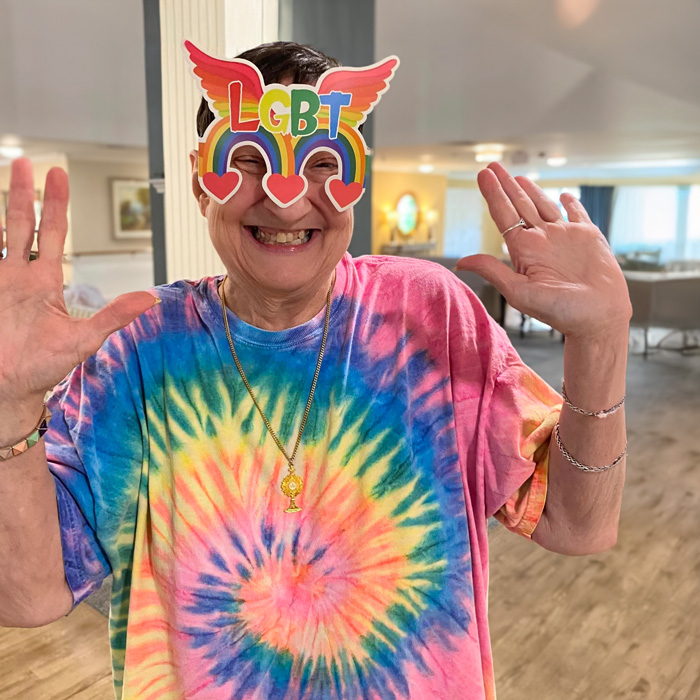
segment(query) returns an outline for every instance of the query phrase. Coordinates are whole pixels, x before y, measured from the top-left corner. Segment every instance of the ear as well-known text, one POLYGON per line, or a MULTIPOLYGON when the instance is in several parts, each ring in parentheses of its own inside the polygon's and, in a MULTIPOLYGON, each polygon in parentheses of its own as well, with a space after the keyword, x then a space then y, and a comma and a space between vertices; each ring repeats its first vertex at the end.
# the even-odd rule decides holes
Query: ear
POLYGON ((206 218, 206 213, 209 203, 209 197, 202 187, 199 181, 198 166, 198 150, 192 150, 189 154, 191 169, 191 181, 193 193, 198 203, 201 215, 206 218))

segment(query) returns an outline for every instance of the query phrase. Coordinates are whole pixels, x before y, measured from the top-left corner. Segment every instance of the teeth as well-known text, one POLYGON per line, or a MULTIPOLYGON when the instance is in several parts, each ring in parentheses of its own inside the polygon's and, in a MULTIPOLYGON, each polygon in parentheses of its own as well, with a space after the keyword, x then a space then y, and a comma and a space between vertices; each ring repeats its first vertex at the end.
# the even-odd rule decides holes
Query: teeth
POLYGON ((250 229, 255 238, 262 243, 270 245, 300 245, 307 242, 310 239, 311 229, 301 232, 279 232, 271 234, 261 231, 257 226, 251 226, 250 229))

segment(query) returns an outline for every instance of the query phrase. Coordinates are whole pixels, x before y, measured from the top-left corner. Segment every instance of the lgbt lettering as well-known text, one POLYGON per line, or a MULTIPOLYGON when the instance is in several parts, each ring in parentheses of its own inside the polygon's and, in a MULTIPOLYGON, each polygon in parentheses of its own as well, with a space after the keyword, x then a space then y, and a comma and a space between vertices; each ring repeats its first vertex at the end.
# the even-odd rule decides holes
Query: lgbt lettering
POLYGON ((212 198, 222 204, 229 200, 240 187, 243 175, 232 163, 232 154, 241 146, 254 146, 265 161, 266 171, 262 179, 262 186, 269 197, 280 207, 289 207, 309 190, 304 168, 310 159, 321 151, 333 153, 338 165, 337 172, 325 179, 325 192, 337 210, 344 211, 356 203, 364 193, 367 161, 370 152, 359 128, 385 92, 399 64, 399 59, 393 56, 365 68, 334 68, 322 74, 314 86, 266 84, 256 65, 242 59, 224 60, 206 55, 189 41, 184 41, 184 47, 193 72, 215 118, 199 140, 198 169, 200 185, 212 198))

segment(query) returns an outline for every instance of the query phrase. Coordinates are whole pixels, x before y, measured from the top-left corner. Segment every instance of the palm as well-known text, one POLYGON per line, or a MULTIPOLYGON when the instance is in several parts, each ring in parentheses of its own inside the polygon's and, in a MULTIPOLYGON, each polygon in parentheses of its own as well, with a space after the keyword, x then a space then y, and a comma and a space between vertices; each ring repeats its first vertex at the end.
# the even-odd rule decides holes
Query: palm
POLYGON ((13 164, 7 220, 7 256, 0 263, 0 344, 0 398, 3 402, 41 397, 58 383, 75 367, 96 351, 110 333, 126 325, 153 304, 153 296, 143 291, 121 296, 91 319, 80 320, 69 317, 63 298, 62 254, 67 230, 68 185, 65 172, 54 168, 47 177, 44 200, 44 210, 38 237, 39 259, 29 262, 29 252, 34 236, 33 200, 34 192, 31 164, 22 158, 13 164))
POLYGON ((507 229, 522 216, 530 224, 527 229, 520 227, 504 234, 512 264, 512 270, 490 256, 479 255, 463 258, 458 264, 459 269, 473 269, 494 284, 513 307, 548 324, 566 335, 589 335, 628 322, 631 308, 625 279, 605 238, 593 224, 581 204, 574 197, 562 200, 569 216, 568 223, 562 219, 558 206, 543 193, 541 189, 525 178, 513 179, 501 166, 493 165, 479 175, 479 185, 499 230, 507 229))

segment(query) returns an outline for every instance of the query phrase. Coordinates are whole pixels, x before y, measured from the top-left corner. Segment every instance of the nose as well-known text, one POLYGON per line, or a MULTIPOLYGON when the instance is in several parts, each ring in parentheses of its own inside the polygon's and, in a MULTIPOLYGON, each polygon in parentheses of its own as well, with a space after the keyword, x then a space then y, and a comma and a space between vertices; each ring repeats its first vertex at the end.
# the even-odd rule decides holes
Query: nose
POLYGON ((283 226, 293 227, 292 225, 303 220, 311 211, 313 206, 306 195, 287 207, 281 207, 274 202, 269 196, 266 196, 262 206, 283 226))

